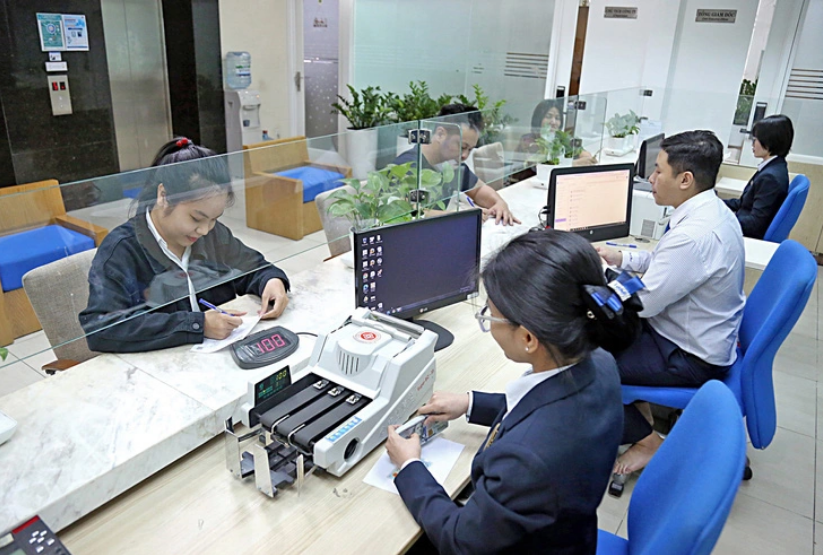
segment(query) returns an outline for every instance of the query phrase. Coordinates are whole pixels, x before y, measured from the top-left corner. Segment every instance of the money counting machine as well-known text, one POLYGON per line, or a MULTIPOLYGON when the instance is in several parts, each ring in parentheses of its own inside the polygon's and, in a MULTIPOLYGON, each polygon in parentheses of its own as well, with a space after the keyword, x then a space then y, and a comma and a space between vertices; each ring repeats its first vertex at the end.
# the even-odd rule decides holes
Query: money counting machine
POLYGON ((307 367, 293 374, 288 367, 279 369, 259 382, 249 384, 249 397, 241 410, 241 420, 252 431, 241 436, 236 434, 231 418, 226 421, 225 442, 228 469, 238 478, 254 477, 258 489, 271 497, 277 494, 277 488, 297 481, 299 487, 307 474, 318 468, 340 477, 387 438, 387 426, 406 422, 432 395, 435 377, 434 348, 438 335, 414 324, 362 308, 358 310, 335 330, 319 336, 307 367))

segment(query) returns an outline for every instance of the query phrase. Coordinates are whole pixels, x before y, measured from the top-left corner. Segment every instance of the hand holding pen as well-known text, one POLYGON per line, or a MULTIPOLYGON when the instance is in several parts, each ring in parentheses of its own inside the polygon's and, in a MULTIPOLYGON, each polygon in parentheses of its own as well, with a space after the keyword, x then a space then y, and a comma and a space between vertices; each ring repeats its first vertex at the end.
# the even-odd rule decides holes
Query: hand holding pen
POLYGON ((236 312, 232 313, 222 310, 211 303, 203 299, 199 299, 200 304, 210 309, 210 310, 204 313, 204 337, 211 339, 215 339, 222 340, 229 336, 231 332, 242 324, 242 319, 239 317, 246 314, 246 312, 236 312))

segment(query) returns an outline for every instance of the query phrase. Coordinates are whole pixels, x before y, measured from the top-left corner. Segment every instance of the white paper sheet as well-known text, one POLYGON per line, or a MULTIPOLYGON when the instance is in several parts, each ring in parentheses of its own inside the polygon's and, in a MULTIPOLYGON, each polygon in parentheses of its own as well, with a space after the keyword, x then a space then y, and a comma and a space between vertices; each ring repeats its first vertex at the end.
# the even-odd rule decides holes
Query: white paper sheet
POLYGON ((260 320, 260 316, 242 316, 243 323, 230 334, 226 339, 218 340, 205 338, 203 343, 192 346, 191 351, 201 353, 214 353, 246 337, 260 320))
MULTIPOLYGON (((439 484, 443 484, 451 471, 464 447, 464 445, 438 437, 423 446, 421 459, 439 484)), ((365 483, 393 493, 398 494, 394 484, 394 478, 397 473, 397 467, 390 461, 388 454, 384 452, 380 458, 364 479, 365 483)))

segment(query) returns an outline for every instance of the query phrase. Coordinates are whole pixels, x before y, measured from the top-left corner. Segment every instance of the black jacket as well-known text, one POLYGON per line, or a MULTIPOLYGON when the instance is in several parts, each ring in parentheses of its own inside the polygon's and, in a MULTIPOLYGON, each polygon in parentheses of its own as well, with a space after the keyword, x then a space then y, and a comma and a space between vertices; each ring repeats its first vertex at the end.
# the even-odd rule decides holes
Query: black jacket
MULTIPOLYGON (((93 260, 89 275, 89 298, 87 307, 79 315, 80 322, 86 333, 89 349, 101 352, 140 352, 203 342, 205 313, 191 311, 186 275, 162 251, 147 225, 146 216, 142 214, 117 227, 103 240, 93 260)), ((192 245, 188 269, 198 297, 218 306, 244 294, 260 295, 271 278, 281 278, 288 292, 289 282, 284 272, 265 260, 263 256, 236 239, 225 225, 218 222, 212 230, 192 245)))
POLYGON ((729 199, 724 202, 736 214, 742 229, 744 236, 763 240, 764 235, 788 194, 789 182, 787 163, 784 157, 776 157, 754 175, 746 186, 740 199, 729 199))
POLYGON ((573 367, 540 383, 525 395, 504 419, 506 408, 505 395, 475 393, 470 422, 499 428, 494 438, 489 435, 471 464, 471 479, 476 491, 462 509, 454 503, 421 462, 411 463, 397 474, 394 483, 408 509, 441 555, 462 553, 474 555, 497 553, 575 555, 595 555, 597 540, 597 510, 607 486, 621 437, 623 422, 623 409, 618 371, 613 356, 599 349, 573 367))

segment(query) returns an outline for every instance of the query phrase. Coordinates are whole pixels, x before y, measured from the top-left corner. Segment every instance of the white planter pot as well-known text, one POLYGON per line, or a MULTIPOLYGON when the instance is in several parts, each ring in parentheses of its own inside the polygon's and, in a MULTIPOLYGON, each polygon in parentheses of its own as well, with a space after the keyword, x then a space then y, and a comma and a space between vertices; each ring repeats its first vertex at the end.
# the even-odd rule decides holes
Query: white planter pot
POLYGON ((398 156, 407 151, 411 149, 413 145, 410 144, 406 136, 398 136, 397 138, 396 155, 398 156))
POLYGON ((544 187, 548 186, 549 179, 552 171, 559 166, 555 165, 543 164, 538 164, 536 167, 536 177, 539 183, 544 187))
POLYGON ((357 179, 366 179, 368 172, 375 170, 376 159, 377 155, 378 135, 376 129, 364 129, 362 130, 350 130, 346 133, 347 151, 347 160, 352 170, 353 177, 357 179))
POLYGON ((606 140, 606 148, 613 151, 621 151, 630 152, 634 147, 635 135, 627 135, 629 136, 618 138, 609 136, 606 140))

